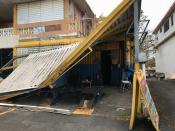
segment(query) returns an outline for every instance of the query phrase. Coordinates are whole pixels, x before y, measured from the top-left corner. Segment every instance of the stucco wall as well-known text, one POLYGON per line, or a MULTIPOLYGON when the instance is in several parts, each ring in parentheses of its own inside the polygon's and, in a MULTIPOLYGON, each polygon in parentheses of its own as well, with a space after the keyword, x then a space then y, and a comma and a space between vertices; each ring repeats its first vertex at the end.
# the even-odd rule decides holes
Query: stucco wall
POLYGON ((0 49, 7 48, 11 48, 16 47, 19 41, 19 36, 3 36, 5 37, 1 36, 0 39, 0 49))
POLYGON ((175 36, 173 37, 160 46, 158 48, 156 55, 156 70, 157 72, 161 72, 165 73, 165 77, 168 79, 175 79, 175 36))

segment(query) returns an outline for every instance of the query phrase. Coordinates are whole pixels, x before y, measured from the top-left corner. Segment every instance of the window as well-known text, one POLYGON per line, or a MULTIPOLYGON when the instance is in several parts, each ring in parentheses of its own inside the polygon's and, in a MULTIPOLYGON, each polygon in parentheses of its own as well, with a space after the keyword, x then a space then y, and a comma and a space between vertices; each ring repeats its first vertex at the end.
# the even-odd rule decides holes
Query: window
POLYGON ((162 31, 162 26, 160 29, 160 34, 162 31))
POLYGON ((174 25, 173 14, 171 17, 171 25, 173 26, 174 25))
POLYGON ((167 20, 167 21, 164 25, 164 33, 168 31, 169 29, 169 20, 167 20))

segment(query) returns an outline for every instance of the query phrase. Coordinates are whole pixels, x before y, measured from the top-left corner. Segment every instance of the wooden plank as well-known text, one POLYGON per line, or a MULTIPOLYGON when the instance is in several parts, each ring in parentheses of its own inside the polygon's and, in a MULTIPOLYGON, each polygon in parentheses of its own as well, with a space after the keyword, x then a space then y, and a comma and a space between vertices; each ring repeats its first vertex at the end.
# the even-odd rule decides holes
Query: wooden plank
POLYGON ((33 111, 39 111, 53 113, 67 115, 71 115, 72 114, 70 110, 55 108, 46 107, 38 106, 33 106, 27 105, 13 104, 4 103, 0 103, 0 106, 9 107, 13 107, 18 109, 19 108, 25 109, 33 111))

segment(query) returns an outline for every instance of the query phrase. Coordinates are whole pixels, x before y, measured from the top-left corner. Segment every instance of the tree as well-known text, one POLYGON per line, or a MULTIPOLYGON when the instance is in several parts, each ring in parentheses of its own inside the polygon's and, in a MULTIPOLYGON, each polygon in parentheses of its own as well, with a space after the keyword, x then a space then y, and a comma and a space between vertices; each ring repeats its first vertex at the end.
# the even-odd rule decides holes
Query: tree
POLYGON ((144 13, 145 12, 141 11, 140 20, 140 24, 139 28, 140 36, 139 34, 140 38, 140 47, 141 51, 145 52, 147 57, 147 61, 148 60, 146 64, 147 67, 155 67, 155 52, 156 52, 154 43, 155 41, 155 37, 152 32, 152 31, 147 29, 147 27, 149 23, 148 17, 144 15, 144 13))

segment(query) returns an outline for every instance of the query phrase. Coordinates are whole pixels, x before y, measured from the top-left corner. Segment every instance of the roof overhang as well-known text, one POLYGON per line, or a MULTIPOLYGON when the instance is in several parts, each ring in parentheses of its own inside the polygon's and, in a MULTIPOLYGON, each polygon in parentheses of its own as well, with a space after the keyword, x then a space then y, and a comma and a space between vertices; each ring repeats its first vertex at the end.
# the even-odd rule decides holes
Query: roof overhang
POLYGON ((87 0, 74 0, 75 4, 83 11, 86 12, 89 17, 94 18, 95 15, 86 1, 87 0))

